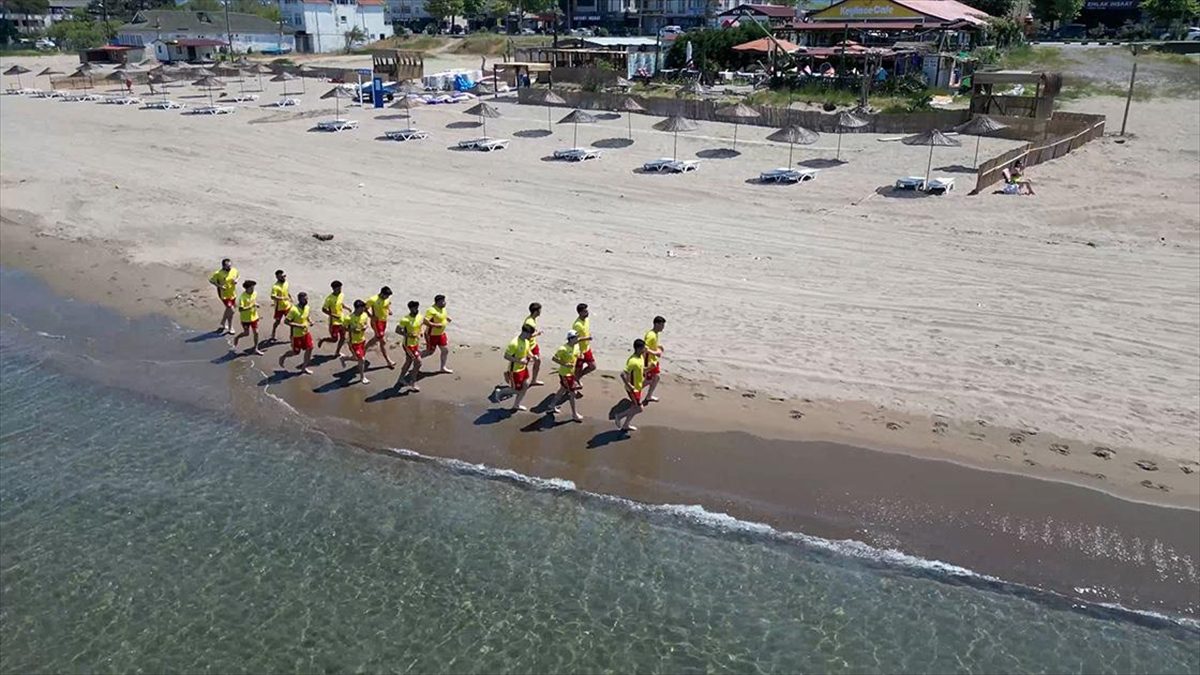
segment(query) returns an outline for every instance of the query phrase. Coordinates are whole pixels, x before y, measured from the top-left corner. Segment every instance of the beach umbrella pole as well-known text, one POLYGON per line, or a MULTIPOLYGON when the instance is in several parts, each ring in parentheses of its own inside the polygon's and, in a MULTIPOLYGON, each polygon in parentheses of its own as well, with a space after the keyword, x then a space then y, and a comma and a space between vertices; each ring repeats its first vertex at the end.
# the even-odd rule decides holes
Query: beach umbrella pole
POLYGON ((925 179, 926 184, 928 184, 931 172, 932 158, 934 145, 931 141, 930 146, 930 150, 929 157, 927 165, 927 171, 925 179))
POLYGON ((627 134, 629 140, 632 140, 631 112, 627 112, 627 123, 628 129, 627 134))
POLYGON ((840 148, 842 133, 839 128, 838 135, 837 153, 835 161, 840 161, 840 148))
POLYGON ((787 166, 790 168, 792 166, 794 147, 794 142, 789 142, 789 157, 787 166))
POLYGON ((739 124, 735 121, 735 127, 733 139, 733 149, 736 150, 737 136, 739 124))
POLYGON ((578 121, 574 125, 573 147, 578 147, 578 141, 577 143, 578 135, 578 121))
POLYGON ((678 133, 677 130, 674 134, 673 157, 673 161, 677 160, 677 147, 678 133))
POLYGON ((552 132, 552 110, 551 106, 547 105, 547 110, 548 130, 552 132))
POLYGON ((978 157, 980 146, 981 136, 977 136, 977 144, 974 157, 973 164, 973 168, 978 169, 978 157))

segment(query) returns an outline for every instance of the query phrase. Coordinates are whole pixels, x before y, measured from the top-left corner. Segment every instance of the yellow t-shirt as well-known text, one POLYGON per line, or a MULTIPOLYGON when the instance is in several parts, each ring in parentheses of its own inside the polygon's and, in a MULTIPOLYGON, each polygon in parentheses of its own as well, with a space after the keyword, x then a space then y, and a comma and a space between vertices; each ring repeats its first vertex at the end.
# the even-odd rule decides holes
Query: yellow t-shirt
POLYGON ((289 296, 289 286, 287 280, 273 284, 271 288, 271 296, 274 302, 275 311, 287 311, 291 309, 292 305, 289 296))
POLYGON ((345 324, 349 333, 349 341, 352 345, 365 342, 366 338, 366 332, 370 323, 370 318, 366 312, 359 314, 351 313, 345 320, 345 324))
POLYGON ((330 324, 334 326, 343 325, 344 319, 344 293, 331 293, 325 298, 322 309, 330 312, 330 324))
POLYGON ((210 282, 214 282, 218 284, 219 297, 223 299, 233 299, 236 295, 236 281, 239 275, 236 268, 231 267, 227 273, 224 269, 219 269, 210 276, 210 282))
POLYGON ((383 298, 377 293, 366 300, 368 307, 374 314, 374 321, 381 322, 386 322, 390 313, 391 298, 383 298))
POLYGON ((526 365, 522 360, 529 357, 532 351, 532 341, 521 337, 517 337, 510 341, 505 351, 505 357, 511 356, 517 359, 516 363, 511 363, 511 372, 520 372, 526 370, 526 365))
POLYGON ((398 325, 404 336, 404 344, 407 346, 415 346, 419 344, 419 337, 423 321, 420 316, 414 316, 410 314, 406 314, 399 320, 398 325))
POLYGON ((240 321, 244 323, 250 323, 259 319, 257 308, 257 297, 255 292, 242 292, 237 299, 237 308, 239 312, 240 321))
POLYGON ((427 324, 429 327, 431 335, 436 336, 441 335, 445 332, 448 313, 446 308, 439 309, 435 306, 430 306, 425 313, 426 321, 436 321, 443 325, 434 325, 431 323, 427 324))
POLYGON ((576 319, 572 325, 572 329, 577 333, 579 340, 579 344, 581 352, 586 352, 592 349, 592 344, 590 340, 585 342, 584 338, 590 338, 590 317, 588 318, 576 319))
MULTIPOLYGON (((537 329, 537 319, 530 314, 523 322, 523 326, 528 325, 533 327, 533 332, 536 333, 537 329)), ((531 337, 529 341, 531 345, 537 345, 537 337, 531 337)))
POLYGON ((579 344, 564 343, 555 353, 554 358, 556 362, 558 374, 562 376, 571 375, 574 373, 575 365, 580 353, 579 344), (570 365, 563 365, 564 362, 570 365))
MULTIPOLYGON (((659 350, 659 334, 652 329, 647 331, 643 339, 645 343, 646 349, 659 350)), ((658 363, 659 357, 647 351, 646 354, 646 366, 653 366, 658 363)))
POLYGON ((626 364, 625 371, 629 375, 629 380, 635 391, 641 391, 644 384, 644 376, 645 362, 644 357, 634 354, 629 357, 626 364))
POLYGON ((291 335, 293 338, 302 337, 309 333, 308 323, 311 306, 307 305, 302 308, 298 306, 292 306, 287 315, 287 320, 290 322, 303 324, 301 327, 289 326, 291 330, 291 335))

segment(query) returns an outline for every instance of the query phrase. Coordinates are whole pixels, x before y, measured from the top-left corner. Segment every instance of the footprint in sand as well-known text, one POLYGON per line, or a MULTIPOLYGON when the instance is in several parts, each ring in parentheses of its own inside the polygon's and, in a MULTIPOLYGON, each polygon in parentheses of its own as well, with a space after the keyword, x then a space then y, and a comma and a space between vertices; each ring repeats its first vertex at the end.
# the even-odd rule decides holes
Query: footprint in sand
POLYGON ((756 394, 753 392, 746 392, 741 395, 744 398, 752 399, 756 398, 756 394))
POLYGON ((1179 464, 1179 469, 1184 473, 1190 475, 1196 473, 1200 468, 1200 463, 1192 461, 1184 462, 1179 464))
POLYGON ((1137 460, 1135 463, 1136 466, 1146 471, 1157 471, 1158 467, 1156 463, 1152 461, 1148 460, 1137 460))
POLYGON ((1139 484, 1144 487, 1164 492, 1170 492, 1170 488, 1160 483, 1156 483, 1147 479, 1140 482, 1139 484))
POLYGON ((978 432, 969 432, 968 437, 972 439, 977 441, 981 441, 985 440, 986 436, 985 434, 978 432))
POLYGON ((933 434, 944 435, 948 430, 949 426, 947 421, 943 419, 935 419, 931 430, 933 434))
POLYGON ((895 422, 887 422, 885 426, 888 430, 895 431, 902 429, 903 425, 899 423, 895 422))
POLYGON ((1023 460, 1023 463, 1029 466, 1038 466, 1037 462, 1031 459, 1027 458, 1023 460))
POLYGON ((700 392, 693 392, 693 397, 697 399, 706 399, 707 397, 706 393, 700 392))
POLYGON ((994 459, 1001 461, 1011 461, 1011 457, 1008 455, 1000 454, 995 454, 994 459))
POLYGON ((1070 454, 1069 446, 1067 444, 1057 443, 1053 443, 1048 446, 1051 451, 1064 456, 1070 454))
POLYGON ((784 402, 786 399, 782 397, 777 397, 773 396, 769 399, 774 402, 784 402))
POLYGON ((1113 450, 1104 446, 1097 446, 1092 453, 1095 456, 1107 460, 1111 459, 1116 454, 1113 450))
POLYGON ((1026 436, 1020 432, 1014 432, 1009 435, 1009 442, 1015 445, 1020 445, 1026 440, 1026 436))
POLYGON ((794 420, 801 420, 804 416, 804 412, 797 410, 791 410, 789 413, 790 418, 794 420))

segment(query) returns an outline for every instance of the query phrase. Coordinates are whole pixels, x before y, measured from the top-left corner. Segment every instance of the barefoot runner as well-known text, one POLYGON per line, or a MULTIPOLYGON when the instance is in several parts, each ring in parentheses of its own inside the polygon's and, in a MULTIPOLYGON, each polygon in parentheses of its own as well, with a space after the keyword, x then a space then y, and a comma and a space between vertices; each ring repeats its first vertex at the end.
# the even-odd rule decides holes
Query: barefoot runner
MULTIPOLYGON (((541 386, 544 384, 539 378, 541 362, 540 353, 540 347, 536 339, 543 333, 537 327, 537 322, 542 310, 542 304, 535 302, 529 305, 529 314, 525 320, 523 325, 528 325, 532 327, 532 332, 530 340, 532 345, 531 350, 532 386, 541 386)), ((510 375, 512 373, 506 373, 506 380, 510 375)))
POLYGON ((209 281, 217 290, 219 299, 224 306, 223 314, 220 326, 215 332, 221 333, 234 334, 232 326, 236 299, 236 282, 238 278, 238 270, 232 266, 230 259, 226 258, 221 260, 221 268, 210 276, 209 281))
POLYGON ((383 286, 378 294, 370 297, 366 300, 368 311, 371 318, 371 324, 374 335, 366 344, 366 349, 370 349, 373 345, 378 344, 388 368, 392 369, 396 366, 388 354, 386 344, 387 321, 391 313, 391 300, 392 292, 389 286, 383 286))
POLYGON ((426 310, 424 324, 426 328, 426 349, 420 356, 427 357, 432 355, 435 350, 440 350, 440 373, 449 374, 454 372, 446 366, 449 354, 448 343, 447 326, 453 320, 447 315, 445 296, 440 294, 434 297, 434 304, 426 310))
POLYGON ((587 303, 579 303, 576 308, 578 316, 571 328, 577 333, 581 354, 577 363, 575 377, 577 382, 581 383, 583 377, 596 369, 595 359, 592 350, 592 339, 590 329, 589 309, 587 303))
POLYGON ((424 321, 419 312, 419 301, 412 300, 407 303, 408 313, 398 321, 396 332, 403 337, 403 346, 405 361, 401 369, 396 385, 397 389, 403 389, 407 385, 411 391, 419 393, 420 389, 416 382, 420 372, 421 356, 419 349, 420 338, 424 321))
POLYGON ((652 330, 647 331, 643 339, 645 344, 646 356, 646 368, 645 377, 647 384, 646 394, 645 403, 656 402, 660 400, 653 395, 660 380, 660 361, 664 350, 660 343, 660 334, 665 327, 666 319, 660 315, 654 317, 652 330))
POLYGON ((290 327, 291 341, 291 349, 280 357, 279 362, 280 369, 284 369, 287 358, 303 353, 304 357, 300 370, 306 374, 313 374, 309 367, 314 343, 310 328, 311 324, 310 313, 307 293, 298 294, 296 304, 292 305, 285 319, 285 323, 290 327))
MULTIPOLYGON (((359 383, 364 384, 370 383, 365 374, 366 334, 370 324, 370 317, 367 311, 367 303, 360 299, 354 301, 354 310, 345 320, 345 331, 348 335, 350 351, 358 365, 359 383)), ((344 366, 346 358, 341 356, 341 361, 344 366)))
POLYGON ((336 343, 335 358, 341 358, 343 345, 346 341, 346 337, 344 323, 346 314, 351 310, 345 305, 344 295, 342 291, 342 282, 336 280, 331 283, 331 292, 325 299, 322 306, 322 313, 329 317, 329 337, 318 340, 318 348, 326 343, 336 343))
POLYGON ((560 387, 555 396, 554 414, 561 413, 561 406, 564 399, 569 402, 573 420, 579 422, 583 420, 582 416, 578 413, 575 394, 578 388, 575 378, 575 367, 580 354, 577 334, 574 330, 567 332, 565 344, 559 347, 551 359, 557 364, 560 387))
POLYGON ((644 385, 645 359, 645 341, 637 338, 634 342, 634 352, 627 360, 625 368, 621 375, 622 381, 631 404, 629 408, 615 418, 618 428, 623 431, 634 431, 638 429, 631 425, 632 418, 643 411, 642 394, 642 389, 644 385))
POLYGON ((490 397, 493 401, 498 401, 515 391, 516 397, 510 410, 528 410, 521 403, 530 385, 529 377, 530 373, 528 367, 532 359, 532 336, 535 328, 529 323, 523 323, 520 334, 509 343, 504 353, 504 358, 506 362, 506 385, 498 385, 490 397))
POLYGON ((275 282, 271 288, 271 298, 274 304, 273 322, 271 338, 272 343, 277 342, 276 333, 281 322, 283 322, 292 306, 292 301, 286 276, 283 270, 275 270, 275 282))
POLYGON ((241 333, 235 336, 232 349, 236 349, 241 338, 252 335, 252 345, 246 352, 260 355, 264 354, 259 347, 259 337, 258 328, 259 320, 257 296, 255 291, 256 281, 248 280, 243 283, 244 292, 239 295, 236 302, 242 329, 241 333))

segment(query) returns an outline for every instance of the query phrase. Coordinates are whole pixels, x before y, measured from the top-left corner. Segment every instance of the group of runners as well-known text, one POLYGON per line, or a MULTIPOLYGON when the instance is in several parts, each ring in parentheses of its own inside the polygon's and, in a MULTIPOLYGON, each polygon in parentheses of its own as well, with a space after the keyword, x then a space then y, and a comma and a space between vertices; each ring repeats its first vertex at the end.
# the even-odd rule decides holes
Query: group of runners
MULTIPOLYGON (((314 342, 311 326, 315 325, 307 292, 299 292, 293 299, 284 270, 276 270, 269 297, 273 321, 269 341, 274 344, 281 324, 290 334, 290 349, 278 358, 280 370, 293 357, 302 356, 300 371, 310 375, 313 349, 328 344, 335 345, 335 356, 344 365, 352 360, 357 363, 358 382, 369 383, 366 373, 366 352, 377 347, 390 370, 395 368, 386 339, 393 293, 387 285, 365 300, 357 299, 347 306, 342 283, 335 280, 319 311, 328 317, 329 335, 314 342), (348 346, 349 356, 342 354, 348 346)), ((452 320, 448 313, 445 296, 438 294, 423 314, 417 300, 407 302, 407 312, 397 322, 396 333, 401 336, 404 359, 395 387, 417 393, 422 359, 439 353, 439 373, 453 373, 447 366, 450 353, 447 329, 452 320)), ((533 302, 519 332, 504 349, 503 384, 497 384, 489 398, 493 402, 512 397, 512 411, 528 410, 523 401, 530 387, 545 385, 539 378, 543 356, 537 339, 544 334, 537 325, 543 306, 533 302)), ((582 379, 596 370, 588 305, 582 302, 576 306, 577 316, 563 342, 551 356, 560 383, 552 401, 552 411, 559 415, 564 404, 569 405, 573 421, 582 421, 576 402, 582 395, 582 379)), ((660 379, 663 348, 659 339, 667 321, 661 316, 654 317, 651 329, 633 342, 633 353, 627 358, 620 376, 630 403, 614 417, 619 429, 637 430, 631 423, 647 403, 659 400, 653 395, 660 379)), ((244 280, 238 293, 239 272, 227 257, 209 279, 225 309, 217 332, 233 335, 233 349, 246 336, 252 340, 248 353, 263 355, 259 326, 259 303, 256 281, 244 280), (241 324, 241 332, 234 331, 234 313, 241 324)))

